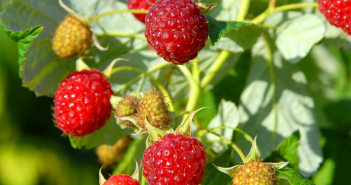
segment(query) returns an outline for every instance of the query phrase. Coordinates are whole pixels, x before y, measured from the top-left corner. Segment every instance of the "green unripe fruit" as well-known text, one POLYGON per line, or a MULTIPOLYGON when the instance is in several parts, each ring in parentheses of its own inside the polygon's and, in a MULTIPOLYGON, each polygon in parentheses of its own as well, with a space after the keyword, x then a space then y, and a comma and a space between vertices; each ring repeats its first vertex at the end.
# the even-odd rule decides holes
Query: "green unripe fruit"
POLYGON ((233 185, 252 185, 250 184, 257 185, 275 185, 276 183, 274 174, 274 170, 267 164, 260 162, 251 162, 246 164, 236 171, 236 172, 233 179, 233 185))
POLYGON ((139 126, 145 129, 146 129, 145 122, 145 116, 146 114, 146 118, 151 125, 155 127, 163 130, 167 128, 170 125, 171 121, 171 116, 169 111, 168 110, 168 104, 165 103, 163 94, 158 91, 155 90, 144 95, 144 96, 138 107, 138 122, 139 126))
MULTIPOLYGON (((132 116, 136 114, 137 114, 137 108, 140 100, 138 97, 132 96, 124 96, 123 99, 118 104, 116 108, 115 115, 119 118, 128 116, 132 116)), ((128 128, 133 128, 134 126, 134 124, 129 121, 125 120, 120 120, 119 124, 124 125, 128 128)))
POLYGON ((67 58, 83 54, 86 50, 90 49, 91 45, 93 41, 92 37, 92 33, 89 26, 83 22, 79 19, 71 15, 67 15, 56 30, 52 43, 53 50, 55 54, 62 58, 67 58))

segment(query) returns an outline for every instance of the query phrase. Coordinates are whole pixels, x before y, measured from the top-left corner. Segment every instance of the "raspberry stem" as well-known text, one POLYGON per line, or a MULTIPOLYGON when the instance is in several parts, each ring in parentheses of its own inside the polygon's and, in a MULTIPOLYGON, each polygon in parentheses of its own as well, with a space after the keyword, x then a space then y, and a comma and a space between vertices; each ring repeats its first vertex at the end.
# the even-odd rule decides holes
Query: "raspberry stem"
POLYGON ((199 82, 200 81, 200 77, 199 76, 201 71, 199 71, 198 66, 198 58, 195 58, 193 64, 192 69, 193 79, 194 77, 195 81, 199 82))
POLYGON ((242 134, 246 140, 252 143, 253 143, 254 140, 251 136, 240 129, 232 127, 226 126, 220 126, 216 127, 207 129, 211 132, 218 129, 231 129, 238 132, 242 134))
POLYGON ((259 24, 263 22, 269 15, 280 11, 284 11, 296 9, 308 7, 318 7, 318 4, 316 3, 295 3, 297 4, 293 4, 285 5, 273 8, 271 7, 267 8, 266 10, 251 21, 254 24, 259 24))
MULTIPOLYGON (((118 89, 113 92, 116 92, 117 93, 125 89, 131 85, 132 84, 136 82, 141 78, 145 77, 145 75, 144 74, 140 74, 140 75, 134 78, 128 82, 118 89)), ((144 73, 150 74, 157 70, 162 68, 170 64, 167 63, 165 62, 160 64, 159 64, 150 69, 149 71, 148 71, 144 73)), ((112 71, 111 75, 116 72, 119 72, 117 71, 112 71)))
POLYGON ((230 51, 226 50, 222 50, 218 56, 216 60, 210 68, 209 70, 201 81, 200 85, 201 87, 201 89, 205 89, 216 75, 217 75, 217 73, 226 61, 230 55, 230 51))
POLYGON ((89 23, 91 23, 102 17, 106 15, 117 13, 132 12, 130 13, 141 14, 147 14, 148 10, 144 10, 130 9, 123 9, 119 10, 114 10, 105 12, 98 15, 94 17, 89 20, 89 23))
POLYGON ((204 134, 210 133, 219 137, 223 140, 225 141, 232 146, 234 150, 238 153, 242 161, 244 162, 246 158, 244 154, 240 148, 230 140, 225 137, 222 135, 212 131, 206 130, 204 131, 208 132, 204 134))
POLYGON ((241 22, 242 21, 244 20, 248 11, 250 3, 251 0, 242 0, 240 6, 239 12, 237 17, 237 21, 241 22))

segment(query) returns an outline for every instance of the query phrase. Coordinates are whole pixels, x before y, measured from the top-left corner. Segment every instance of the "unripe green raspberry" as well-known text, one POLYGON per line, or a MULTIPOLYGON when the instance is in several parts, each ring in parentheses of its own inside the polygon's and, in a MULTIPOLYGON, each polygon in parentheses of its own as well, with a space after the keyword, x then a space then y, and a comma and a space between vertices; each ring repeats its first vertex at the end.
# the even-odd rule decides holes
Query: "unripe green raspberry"
POLYGON ((71 15, 67 15, 64 20, 60 23, 59 27, 56 29, 54 37, 52 41, 52 45, 54 53, 58 55, 59 57, 63 58, 67 58, 72 57, 78 55, 82 55, 86 50, 90 49, 93 40, 92 37, 92 33, 89 26, 83 22, 79 19, 71 15))
MULTIPOLYGON (((122 100, 119 102, 116 108, 115 115, 119 118, 128 116, 132 116, 136 114, 137 114, 137 110, 138 104, 140 100, 138 97, 132 96, 124 96, 122 100)), ((134 126, 134 124, 129 121, 125 120, 120 120, 119 124, 124 125, 128 128, 133 128, 134 126)))
POLYGON ((146 118, 150 124, 157 128, 164 130, 165 129, 169 126, 171 122, 170 118, 171 118, 170 112, 168 110, 168 104, 165 103, 163 94, 158 91, 155 90, 146 94, 145 95, 140 103, 138 107, 138 122, 139 126, 145 129, 146 129, 145 122, 145 115, 146 113, 146 118))
POLYGON ((252 185, 250 184, 259 185, 275 185, 276 183, 274 173, 274 171, 269 165, 262 162, 249 162, 236 171, 236 172, 233 179, 233 185, 252 185))

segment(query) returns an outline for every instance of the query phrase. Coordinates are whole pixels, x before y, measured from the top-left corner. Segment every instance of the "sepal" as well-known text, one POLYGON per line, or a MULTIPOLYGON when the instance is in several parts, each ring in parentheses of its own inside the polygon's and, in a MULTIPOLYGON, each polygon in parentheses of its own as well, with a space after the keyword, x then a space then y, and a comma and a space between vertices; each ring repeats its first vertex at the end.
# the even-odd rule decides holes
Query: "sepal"
POLYGON ((82 71, 86 69, 87 70, 91 70, 91 68, 84 62, 82 58, 84 57, 79 57, 76 62, 76 71, 82 71))
POLYGON ((135 158, 134 159, 136 164, 136 168, 135 171, 131 177, 137 181, 139 181, 139 167, 137 162, 135 158))
POLYGON ((97 48, 101 51, 105 51, 109 49, 109 46, 105 47, 102 46, 98 40, 95 34, 93 34, 93 42, 96 48, 97 48))
POLYGON ((122 58, 118 58, 114 60, 113 60, 102 73, 109 79, 110 78, 112 74, 112 70, 115 64, 119 61, 125 60, 126 61, 130 61, 127 59, 122 58))
POLYGON ((201 110, 205 108, 206 108, 208 107, 203 107, 188 114, 187 116, 175 131, 175 134, 181 134, 186 136, 190 136, 191 135, 190 131, 191 133, 191 123, 195 114, 201 110))
POLYGON ((102 174, 101 172, 102 166, 99 171, 99 185, 103 185, 106 180, 102 174))
POLYGON ((210 4, 198 2, 197 5, 201 8, 200 13, 206 13, 213 9, 217 4, 217 3, 210 4))
POLYGON ((247 155, 245 160, 244 163, 245 164, 253 160, 253 161, 258 162, 256 161, 260 160, 260 156, 261 154, 258 148, 256 140, 257 139, 257 135, 254 139, 254 142, 253 140, 252 146, 248 155, 247 155))
POLYGON ((268 163, 268 165, 272 168, 273 168, 277 171, 280 169, 284 168, 285 166, 289 164, 289 162, 280 162, 278 163, 268 163))
POLYGON ((229 175, 229 176, 233 177, 236 171, 242 167, 244 165, 237 165, 230 167, 224 168, 226 167, 221 167, 217 166, 214 164, 213 164, 217 170, 218 170, 229 175))

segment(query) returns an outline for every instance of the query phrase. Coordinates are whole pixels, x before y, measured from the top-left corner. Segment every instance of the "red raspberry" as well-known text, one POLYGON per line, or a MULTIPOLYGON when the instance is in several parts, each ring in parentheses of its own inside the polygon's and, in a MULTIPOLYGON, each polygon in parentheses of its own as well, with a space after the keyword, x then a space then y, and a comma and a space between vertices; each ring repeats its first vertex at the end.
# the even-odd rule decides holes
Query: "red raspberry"
POLYGON ((140 185, 139 182, 127 175, 121 174, 119 175, 114 175, 110 177, 107 181, 105 181, 103 185, 140 185))
POLYGON ((204 175, 204 169, 206 165, 206 153, 204 148, 199 140, 193 137, 186 137, 180 134, 175 135, 171 133, 164 136, 163 140, 155 142, 145 151, 143 161, 142 159, 143 174, 150 185, 199 185, 204 175))
MULTIPOLYGON (((151 5, 155 3, 155 0, 127 0, 127 4, 129 9, 147 10, 148 10, 151 5)), ((146 14, 133 14, 137 19, 144 23, 145 23, 145 20, 146 14)))
POLYGON ((55 103, 55 111, 54 116, 55 116, 57 125, 61 130, 70 135, 79 136, 90 134, 104 126, 107 120, 110 118, 112 107, 109 100, 113 92, 110 84, 107 78, 99 71, 95 69, 85 70, 79 72, 75 72, 71 74, 59 84, 59 88, 56 92, 54 101, 55 103))
POLYGON ((317 0, 317 1, 319 5, 319 10, 324 14, 326 18, 330 23, 331 24, 337 27, 341 28, 347 33, 351 36, 351 1, 349 0, 317 0))
POLYGON ((200 14, 200 7, 196 5, 193 0, 156 0, 155 4, 151 6, 145 20, 146 24, 145 36, 150 46, 155 50, 158 55, 167 61, 176 64, 183 64, 197 57, 198 53, 205 45, 208 35, 209 27, 205 15, 200 14))

